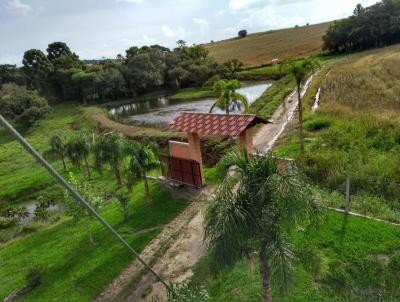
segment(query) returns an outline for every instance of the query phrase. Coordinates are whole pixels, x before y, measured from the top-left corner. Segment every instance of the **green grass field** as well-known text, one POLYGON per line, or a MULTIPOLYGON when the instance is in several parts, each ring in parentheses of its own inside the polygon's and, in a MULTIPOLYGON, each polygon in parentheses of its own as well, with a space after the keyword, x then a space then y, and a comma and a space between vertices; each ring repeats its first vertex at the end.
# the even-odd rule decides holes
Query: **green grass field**
MULTIPOLYGON (((273 301, 292 302, 307 302, 372 301, 392 302, 400 300, 400 290, 398 286, 400 279, 400 228, 382 223, 355 217, 346 218, 341 214, 329 212, 318 228, 311 230, 299 230, 293 238, 292 243, 299 255, 295 268, 295 279, 286 296, 273 291, 273 301)), ((206 257, 199 262, 192 282, 207 288, 213 302, 252 302, 261 301, 261 285, 257 263, 251 273, 246 261, 239 262, 232 270, 226 270, 216 274, 211 271, 206 257)))
POLYGON ((398 154, 400 147, 400 121, 398 114, 400 110, 399 96, 400 74, 397 69, 400 65, 399 45, 355 54, 340 60, 335 64, 326 66, 317 77, 306 95, 303 102, 306 110, 304 126, 306 131, 306 149, 304 154, 300 154, 297 129, 292 129, 279 143, 277 150, 279 155, 298 159, 300 165, 313 182, 333 193, 328 204, 338 206, 338 196, 343 196, 347 174, 351 175, 352 208, 361 213, 399 222, 400 202, 398 197, 400 192, 399 188, 400 178, 399 173, 400 161, 398 154), (321 87, 321 106, 314 114, 310 110, 318 87, 321 87))
MULTIPOLYGON (((20 201, 29 200, 32 194, 54 184, 55 183, 47 172, 38 165, 34 160, 18 143, 5 133, 5 130, 1 127, 0 132, 0 198, 14 203, 20 201)), ((79 116, 79 110, 77 105, 71 104, 54 106, 52 111, 48 118, 42 120, 36 125, 28 130, 21 133, 33 147, 42 153, 48 148, 50 137, 55 134, 59 134, 69 136, 74 133, 73 126, 81 123, 79 116)), ((55 162, 57 168, 61 167, 59 163, 55 162)))
POLYGON ((207 44, 205 45, 210 52, 210 55, 215 58, 218 62, 222 63, 235 58, 244 63, 245 67, 252 67, 270 63, 274 58, 285 59, 301 58, 306 56, 318 54, 322 51, 322 38, 329 26, 329 23, 321 23, 321 24, 278 30, 250 34, 245 38, 234 38, 207 44))
MULTIPOLYGON (((77 222, 63 214, 52 218, 46 223, 33 222, 23 226, 17 226, 0 231, 1 238, 6 239, 0 245, 0 300, 25 285, 25 277, 32 268, 43 267, 45 271, 42 284, 21 298, 20 301, 59 301, 60 297, 65 301, 89 301, 94 297, 134 259, 98 222, 91 221, 95 242, 94 246, 90 243, 84 222, 77 222)), ((129 207, 131 216, 124 222, 118 202, 114 198, 117 187, 112 173, 105 170, 103 174, 93 171, 93 178, 90 182, 98 195, 105 198, 99 213, 139 252, 160 232, 163 226, 169 222, 186 207, 187 201, 173 198, 169 192, 152 182, 153 203, 150 205, 145 202, 143 186, 141 182, 135 186, 131 195, 129 207)), ((62 202, 62 191, 49 174, 38 164, 14 141, 1 129, 0 136, 0 198, 7 203, 18 204, 33 200, 38 196, 45 193, 52 194, 57 202, 62 202)), ((78 130, 91 130, 91 124, 74 104, 55 105, 50 116, 27 131, 22 132, 29 142, 41 153, 47 149, 50 136, 56 133, 64 135, 68 139, 78 130)), ((79 177, 83 177, 82 171, 72 167, 68 160, 69 168, 79 177)), ((56 161, 52 163, 59 172, 65 176, 60 163, 56 161)))
POLYGON ((179 90, 175 95, 170 96, 170 99, 176 101, 182 101, 195 100, 200 98, 204 98, 213 97, 217 94, 213 91, 212 87, 202 87, 200 88, 188 88, 179 90))
MULTIPOLYGON (((97 222, 91 223, 94 233, 95 245, 90 243, 84 223, 64 218, 61 222, 27 236, 15 240, 0 246, 0 274, 2 278, 0 285, 0 300, 24 284, 26 275, 29 269, 39 265, 46 269, 44 276, 43 283, 25 296, 20 301, 59 301, 60 297, 65 301, 88 301, 100 293, 101 289, 105 286, 124 269, 133 258, 131 254, 122 246, 97 222)), ((100 214, 123 235, 126 240, 136 249, 140 251, 159 233, 163 225, 167 223, 173 218, 187 205, 186 201, 173 199, 168 192, 155 185, 151 187, 154 201, 150 206, 145 202, 141 183, 134 188, 134 193, 130 202, 130 216, 127 222, 122 222, 122 215, 116 201, 108 203, 100 210, 100 214)))

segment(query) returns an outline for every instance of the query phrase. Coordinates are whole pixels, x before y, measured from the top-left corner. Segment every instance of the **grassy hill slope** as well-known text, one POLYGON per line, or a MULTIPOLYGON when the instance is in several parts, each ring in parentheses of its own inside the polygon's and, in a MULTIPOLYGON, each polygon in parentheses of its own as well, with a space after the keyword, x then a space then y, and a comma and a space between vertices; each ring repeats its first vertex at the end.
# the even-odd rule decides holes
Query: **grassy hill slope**
POLYGON ((393 46, 352 55, 339 61, 330 68, 322 70, 306 96, 304 102, 305 109, 306 149, 304 154, 300 154, 298 131, 295 129, 282 140, 278 151, 280 155, 298 159, 307 174, 314 182, 335 193, 337 202, 332 201, 334 206, 340 206, 343 201, 344 184, 348 173, 351 177, 351 207, 355 211, 395 221, 400 221, 399 215, 400 211, 399 192, 400 174, 399 176, 400 159, 398 155, 400 150, 400 71, 400 45, 393 46), (318 87, 321 87, 321 106, 315 113, 310 110, 318 87))
POLYGON ((289 58, 296 58, 319 53, 322 48, 322 38, 329 26, 329 22, 319 24, 301 27, 270 31, 252 34, 242 39, 237 38, 206 44, 206 48, 210 51, 210 55, 215 58, 218 62, 223 62, 235 58, 243 62, 246 67, 258 66, 264 64, 269 63, 276 58, 282 59, 289 58))

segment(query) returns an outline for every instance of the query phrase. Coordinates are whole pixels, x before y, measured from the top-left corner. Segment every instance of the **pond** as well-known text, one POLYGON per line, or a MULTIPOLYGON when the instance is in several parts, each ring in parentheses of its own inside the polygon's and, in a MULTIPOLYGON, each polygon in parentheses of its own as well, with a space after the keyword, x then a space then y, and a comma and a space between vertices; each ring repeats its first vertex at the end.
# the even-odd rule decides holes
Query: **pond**
MULTIPOLYGON (((133 101, 130 103, 119 106, 109 108, 109 113, 112 115, 117 115, 137 124, 154 124, 162 126, 168 125, 181 111, 198 112, 208 112, 215 100, 215 98, 210 98, 200 99, 193 101, 172 101, 166 96, 160 97, 144 101, 133 101)), ((273 83, 261 83, 243 83, 243 87, 236 91, 246 96, 250 104, 257 100, 273 83)), ((242 112, 242 108, 233 108, 232 112, 238 113, 242 112)), ((223 113, 225 112, 217 108, 213 111, 216 113, 223 113)))

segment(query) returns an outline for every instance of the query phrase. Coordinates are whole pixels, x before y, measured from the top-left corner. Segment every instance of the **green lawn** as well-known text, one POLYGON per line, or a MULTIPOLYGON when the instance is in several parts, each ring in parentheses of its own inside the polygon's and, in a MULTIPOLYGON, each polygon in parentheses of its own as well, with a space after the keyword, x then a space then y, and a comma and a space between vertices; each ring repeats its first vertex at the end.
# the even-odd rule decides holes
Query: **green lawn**
MULTIPOLYGON (((355 217, 346 218, 341 214, 330 212, 317 229, 307 231, 299 230, 293 239, 293 244, 296 250, 300 251, 298 261, 295 268, 295 281, 286 296, 273 292, 274 301, 290 302, 355 301, 385 301, 390 302, 399 301, 400 297, 400 238, 400 228, 382 223, 355 217), (310 266, 310 258, 318 258, 317 265, 310 266), (309 251, 316 252, 317 257, 313 256, 309 251)), ((196 285, 204 285, 208 290, 214 302, 250 302, 261 301, 261 287, 257 265, 251 274, 246 262, 240 262, 231 270, 227 270, 217 274, 211 273, 207 258, 203 258, 197 266, 193 281, 196 285)))
MULTIPOLYGON (((59 301, 60 297, 65 301, 88 301, 100 292, 102 288, 106 285, 124 269, 133 258, 98 222, 91 222, 94 231, 95 245, 90 243, 85 226, 82 222, 77 223, 70 219, 64 219, 60 223, 0 246, 0 274, 2 278, 0 285, 0 299, 23 285, 26 274, 30 268, 39 265, 46 268, 43 284, 38 287, 24 297, 21 301, 59 301)), ((108 203, 99 213, 124 236, 124 237, 136 250, 141 251, 151 239, 159 233, 163 225, 169 222, 187 205, 186 201, 173 199, 168 192, 152 184, 153 204, 149 205, 145 203, 141 184, 137 184, 130 205, 131 217, 124 223, 117 202, 108 203), (136 234, 136 232, 148 229, 152 229, 136 234)))
MULTIPOLYGON (((18 226, 11 230, 16 238, 0 244, 0 300, 25 285, 25 278, 29 270, 38 266, 45 267, 43 283, 21 299, 23 301, 60 301, 60 297, 65 301, 89 301, 94 297, 134 259, 100 224, 94 221, 91 223, 96 244, 91 245, 84 222, 77 222, 61 214, 59 220, 43 224, 29 224, 23 227, 18 226)), ((173 198, 169 192, 152 182, 153 203, 149 206, 144 200, 143 183, 137 183, 130 197, 130 218, 124 223, 118 203, 113 197, 117 188, 114 176, 109 170, 101 174, 93 170, 93 178, 90 183, 98 194, 106 200, 99 213, 139 252, 161 231, 162 227, 178 215, 187 206, 187 201, 173 198)), ((62 199, 62 191, 49 174, 38 164, 14 141, 1 129, 0 134, 0 199, 12 204, 16 204, 29 200, 45 192, 54 195, 56 202, 62 199)), ((91 130, 91 125, 83 117, 78 108, 73 104, 54 106, 51 115, 27 131, 21 131, 29 142, 41 153, 47 149, 50 136, 56 133, 70 137, 77 129, 91 130)), ((52 163, 57 170, 65 176, 60 163, 56 161, 52 163)), ((82 172, 70 165, 70 169, 79 177, 82 177, 82 172)), ((0 232, 11 231, 7 229, 0 232)))
POLYGON ((188 88, 179 90, 178 92, 170 97, 171 100, 180 101, 184 101, 195 100, 201 98, 205 98, 212 97, 216 96, 216 94, 212 89, 212 87, 201 87, 197 88, 188 88))
POLYGON ((285 99, 293 90, 295 86, 295 82, 292 76, 287 75, 277 81, 268 89, 263 93, 261 97, 256 100, 250 107, 250 112, 259 116, 267 119, 271 117, 275 111, 282 103, 285 99))
MULTIPOLYGON (((4 199, 14 203, 23 200, 29 199, 31 194, 45 188, 55 183, 50 176, 18 143, 5 133, 4 129, 0 127, 0 200, 4 199)), ((79 110, 76 105, 70 104, 53 106, 52 112, 47 119, 41 120, 38 124, 26 131, 20 133, 27 139, 29 143, 41 153, 48 148, 50 137, 54 134, 62 134, 66 136, 72 135, 74 131, 72 126, 75 121, 79 120, 79 110)), ((54 163, 57 168, 61 167, 59 163, 54 163)))

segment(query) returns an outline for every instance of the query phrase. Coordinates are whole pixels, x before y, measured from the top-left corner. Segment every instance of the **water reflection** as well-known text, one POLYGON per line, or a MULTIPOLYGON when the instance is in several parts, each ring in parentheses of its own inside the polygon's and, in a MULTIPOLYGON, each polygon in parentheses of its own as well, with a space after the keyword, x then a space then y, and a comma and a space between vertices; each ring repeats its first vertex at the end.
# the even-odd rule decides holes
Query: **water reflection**
MULTIPOLYGON (((201 99, 197 101, 181 102, 172 101, 167 97, 162 97, 140 102, 135 102, 112 108, 109 110, 110 114, 114 114, 125 117, 129 120, 139 124, 151 124, 168 125, 181 111, 200 112, 208 112, 215 99, 211 98, 201 99)), ((271 86, 271 83, 259 83, 245 86, 237 90, 240 93, 245 95, 251 104, 261 96, 263 92, 271 86)), ((233 107, 231 112, 242 113, 242 108, 233 107)), ((216 113, 223 113, 225 112, 217 108, 213 111, 216 113)))

